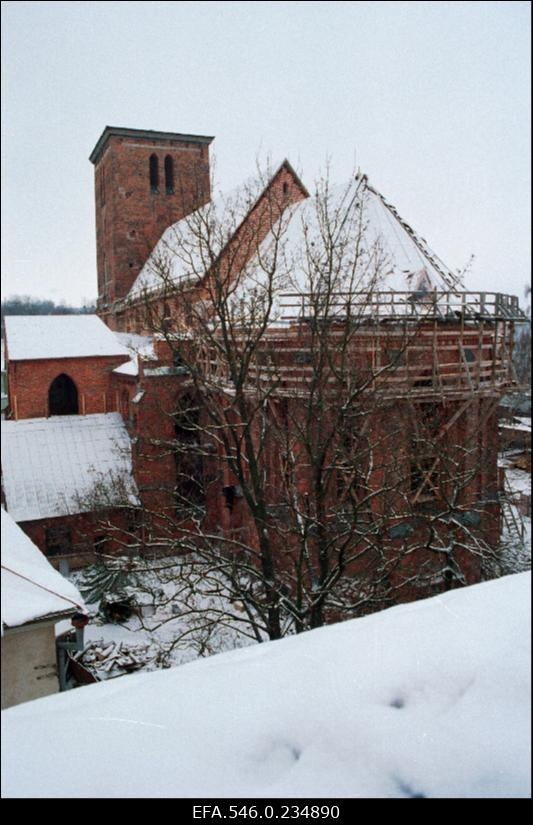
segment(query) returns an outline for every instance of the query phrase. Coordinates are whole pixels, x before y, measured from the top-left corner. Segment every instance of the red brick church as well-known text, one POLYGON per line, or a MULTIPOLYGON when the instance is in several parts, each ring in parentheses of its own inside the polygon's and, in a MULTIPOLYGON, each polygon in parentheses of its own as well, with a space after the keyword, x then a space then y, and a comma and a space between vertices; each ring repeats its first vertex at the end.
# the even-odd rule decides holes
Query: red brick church
POLYGON ((288 162, 234 195, 212 197, 209 160, 211 137, 106 126, 94 149, 98 294, 97 316, 6 317, 6 350, 9 408, 2 426, 4 506, 44 553, 74 566, 88 563, 103 552, 190 550, 208 543, 264 566, 273 551, 283 578, 304 567, 311 582, 330 580, 349 570, 360 579, 379 567, 380 593, 395 585, 409 597, 422 585, 430 590, 481 579, 486 558, 496 551, 500 531, 496 409, 501 395, 515 383, 511 361, 514 323, 523 318, 516 298, 491 292, 471 293, 363 175, 341 188, 324 185, 312 196, 288 162))

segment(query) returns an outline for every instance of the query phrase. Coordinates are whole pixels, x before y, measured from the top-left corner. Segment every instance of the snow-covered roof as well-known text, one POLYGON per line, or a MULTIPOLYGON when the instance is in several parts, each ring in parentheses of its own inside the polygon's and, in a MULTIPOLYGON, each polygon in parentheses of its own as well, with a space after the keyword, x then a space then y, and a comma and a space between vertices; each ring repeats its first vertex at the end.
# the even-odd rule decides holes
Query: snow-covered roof
POLYGON ((54 569, 43 554, 15 522, 11 516, 2 507, 1 512, 1 605, 2 625, 14 627, 52 615, 63 612, 73 613, 84 608, 84 602, 77 588, 54 569))
POLYGON ((17 522, 91 511, 97 505, 124 503, 124 495, 133 503, 137 502, 131 462, 131 442, 122 418, 118 412, 83 416, 61 416, 1 422, 2 442, 2 468, 7 510, 17 522))
POLYGON ((45 316, 5 316, 5 326, 8 356, 10 361, 57 358, 92 357, 99 356, 129 356, 129 350, 118 341, 115 335, 97 315, 69 315, 59 316, 47 315, 45 316))
POLYGON ((530 793, 530 572, 457 590, 366 617, 212 657, 164 671, 123 677, 14 707, 3 713, 3 797, 247 797, 256 799, 259 814, 263 797, 375 797, 528 797, 530 793), (80 741, 83 745, 83 770, 79 761, 80 741), (54 760, 49 759, 50 742, 54 742, 54 760))
POLYGON ((156 355, 154 348, 154 341, 153 336, 142 335, 129 332, 121 332, 115 331, 113 333, 120 344, 128 349, 129 353, 133 356, 138 354, 147 360, 156 360, 156 355))
POLYGON ((131 360, 113 369, 113 372, 121 375, 138 376, 139 372, 138 360, 140 356, 144 361, 157 360, 154 345, 153 337, 124 332, 114 332, 115 335, 121 344, 127 347, 131 356, 131 360))
MULTIPOLYGON (((281 235, 281 242, 276 248, 276 290, 288 292, 307 293, 317 290, 316 275, 320 270, 318 254, 324 247, 323 235, 326 219, 330 228, 335 227, 335 255, 343 262, 337 283, 332 285, 333 292, 361 292, 371 290, 424 293, 434 290, 447 291, 461 287, 459 276, 446 266, 423 239, 401 217, 394 206, 369 184, 366 176, 358 176, 343 186, 334 186, 314 197, 308 198, 287 208, 274 233, 268 235, 243 271, 237 288, 239 300, 251 290, 260 290, 266 270, 270 270, 270 255, 274 246, 274 234, 281 235), (355 271, 351 272, 350 263, 357 260, 355 271)), ((136 298, 145 290, 170 288, 177 283, 197 279, 205 273, 254 203, 236 192, 225 198, 220 196, 209 204, 166 230, 132 287, 129 297, 136 298)))
MULTIPOLYGON (((165 231, 141 270, 130 290, 128 298, 134 299, 139 297, 146 291, 168 289, 183 281, 196 280, 204 275, 256 201, 251 193, 247 195, 237 189, 225 194, 219 193, 208 203, 186 217, 168 227, 165 231), (205 238, 210 238, 207 244, 205 238)), ((248 188, 253 192, 253 183, 248 188)))

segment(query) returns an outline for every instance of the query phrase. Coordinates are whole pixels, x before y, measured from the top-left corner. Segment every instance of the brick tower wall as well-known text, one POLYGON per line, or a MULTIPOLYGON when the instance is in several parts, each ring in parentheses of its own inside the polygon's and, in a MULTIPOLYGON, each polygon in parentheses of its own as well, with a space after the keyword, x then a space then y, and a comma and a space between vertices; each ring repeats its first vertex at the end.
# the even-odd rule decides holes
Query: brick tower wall
POLYGON ((98 287, 98 308, 101 315, 106 315, 106 305, 127 295, 149 254, 167 227, 181 219, 210 199, 209 163, 209 138, 173 135, 159 138, 160 133, 149 133, 132 130, 114 130, 119 133, 110 132, 102 144, 106 131, 91 157, 95 165, 95 191, 98 287), (157 157, 158 183, 156 188, 150 173, 150 156, 157 157), (165 172, 165 161, 167 157, 172 161, 172 188, 166 187, 169 180, 165 172))

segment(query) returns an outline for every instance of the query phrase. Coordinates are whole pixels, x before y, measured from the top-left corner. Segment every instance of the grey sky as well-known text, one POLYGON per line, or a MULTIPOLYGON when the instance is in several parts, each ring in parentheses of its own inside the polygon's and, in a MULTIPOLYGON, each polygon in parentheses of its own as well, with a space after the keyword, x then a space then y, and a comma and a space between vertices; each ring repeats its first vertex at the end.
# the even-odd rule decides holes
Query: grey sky
POLYGON ((257 159, 288 157, 310 188, 330 156, 335 181, 345 180, 357 164, 452 269, 464 266, 473 252, 477 256, 467 282, 471 289, 497 290, 522 295, 530 272, 530 103, 530 5, 526 2, 255 2, 3 2, 2 276, 4 295, 23 293, 76 303, 96 295, 93 189, 93 167, 87 159, 105 125, 215 135, 216 178, 221 188, 232 188, 254 172, 257 159))

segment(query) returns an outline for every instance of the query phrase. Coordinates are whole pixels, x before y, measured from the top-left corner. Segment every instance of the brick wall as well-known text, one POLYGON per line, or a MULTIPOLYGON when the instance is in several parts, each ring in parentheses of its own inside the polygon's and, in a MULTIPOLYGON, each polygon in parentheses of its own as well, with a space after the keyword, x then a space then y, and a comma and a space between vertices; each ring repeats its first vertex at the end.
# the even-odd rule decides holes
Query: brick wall
POLYGON ((69 376, 75 384, 78 392, 78 400, 79 414, 88 414, 118 411, 117 392, 111 389, 110 376, 113 369, 129 359, 124 356, 80 358, 48 359, 25 361, 9 361, 8 366, 8 383, 10 410, 12 418, 17 419, 44 417, 48 416, 48 394, 51 383, 59 375, 63 373, 69 376))
POLYGON ((95 165, 96 227, 99 309, 128 293, 149 254, 166 228, 209 200, 209 149, 206 143, 140 136, 132 137, 112 135, 95 165), (159 174, 158 192, 152 190, 150 178, 150 158, 153 154, 157 158, 159 174), (171 157, 173 168, 173 191, 167 191, 165 176, 165 160, 171 157))
POLYGON ((127 550, 127 544, 133 542, 134 532, 125 512, 120 510, 103 513, 83 513, 23 522, 19 522, 20 527, 46 556, 52 565, 57 568, 61 559, 66 559, 71 569, 76 569, 95 562, 98 557, 95 549, 103 549, 105 553, 124 554, 127 550), (71 548, 69 553, 49 555, 47 551, 47 531, 59 527, 66 528, 70 532, 71 548), (105 539, 105 545, 99 542, 105 539))

